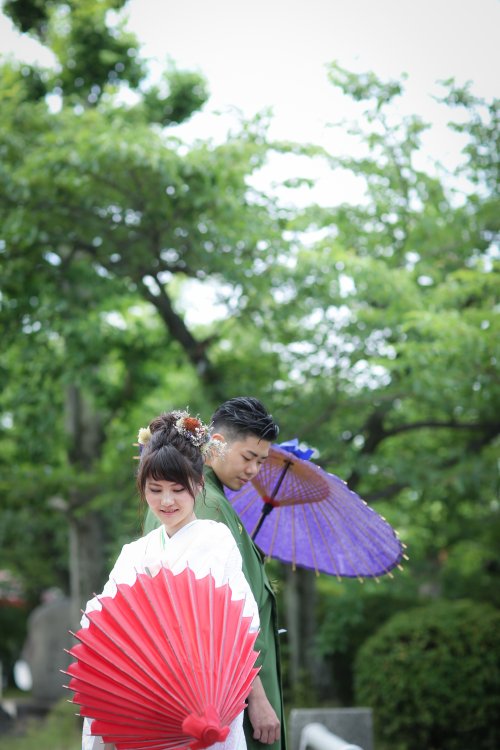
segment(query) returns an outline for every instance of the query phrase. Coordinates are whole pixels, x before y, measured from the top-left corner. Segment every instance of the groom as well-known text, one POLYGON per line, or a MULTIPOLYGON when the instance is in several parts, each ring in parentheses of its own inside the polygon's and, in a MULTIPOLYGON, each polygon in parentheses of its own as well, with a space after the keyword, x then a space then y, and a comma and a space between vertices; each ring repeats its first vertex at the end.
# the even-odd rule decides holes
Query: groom
MULTIPOLYGON (((255 664, 261 668, 252 685, 244 720, 244 729, 248 750, 259 750, 262 743, 270 746, 275 750, 286 750, 285 727, 278 637, 276 600, 265 571, 262 555, 253 542, 224 493, 224 486, 237 491, 256 476, 262 464, 267 458, 271 444, 277 437, 279 429, 261 402, 252 397, 236 397, 223 403, 212 416, 213 437, 227 443, 227 448, 223 455, 212 457, 205 466, 205 498, 199 498, 196 504, 195 513, 198 518, 209 519, 226 524, 235 538, 243 560, 243 571, 258 605, 260 618, 260 632, 254 648, 261 652, 255 664)), ((151 531, 157 524, 154 515, 149 511, 146 519, 144 533, 151 531)))

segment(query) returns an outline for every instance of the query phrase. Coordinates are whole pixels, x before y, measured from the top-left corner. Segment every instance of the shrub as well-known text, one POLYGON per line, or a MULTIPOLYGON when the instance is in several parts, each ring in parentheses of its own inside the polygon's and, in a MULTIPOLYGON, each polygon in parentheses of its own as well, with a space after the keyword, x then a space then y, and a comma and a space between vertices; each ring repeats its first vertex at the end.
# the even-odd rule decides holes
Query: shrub
POLYGON ((357 655, 355 666, 356 703, 373 707, 376 735, 395 750, 462 750, 468 746, 477 750, 498 750, 500 743, 500 612, 489 605, 464 601, 435 603, 395 615, 364 643, 357 655))

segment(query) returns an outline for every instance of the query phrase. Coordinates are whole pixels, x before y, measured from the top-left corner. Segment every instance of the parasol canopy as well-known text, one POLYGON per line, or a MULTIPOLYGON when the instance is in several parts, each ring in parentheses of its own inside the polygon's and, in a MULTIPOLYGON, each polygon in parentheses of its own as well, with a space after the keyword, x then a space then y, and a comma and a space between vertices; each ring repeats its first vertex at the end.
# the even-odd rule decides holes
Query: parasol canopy
POLYGON ((340 577, 376 578, 387 574, 405 558, 404 547, 395 531, 385 519, 376 512, 338 477, 325 471, 309 460, 314 450, 301 450, 296 439, 279 445, 272 445, 267 459, 256 476, 237 492, 226 490, 228 498, 257 545, 267 556, 300 567, 340 577))
POLYGON ((75 635, 79 642, 69 652, 75 659, 66 672, 71 678, 67 687, 74 691, 73 702, 80 706, 80 716, 92 718, 91 732, 116 745, 117 750, 162 750, 188 747, 197 750, 225 740, 230 730, 230 724, 244 708, 254 678, 258 671, 254 666, 257 654, 253 649, 257 633, 250 631, 251 618, 243 616, 244 600, 232 600, 229 585, 217 586, 211 575, 198 579, 188 567, 176 575, 163 566, 154 576, 140 572, 132 586, 118 583, 116 596, 100 598, 102 609, 88 612, 89 627, 80 629, 75 635))

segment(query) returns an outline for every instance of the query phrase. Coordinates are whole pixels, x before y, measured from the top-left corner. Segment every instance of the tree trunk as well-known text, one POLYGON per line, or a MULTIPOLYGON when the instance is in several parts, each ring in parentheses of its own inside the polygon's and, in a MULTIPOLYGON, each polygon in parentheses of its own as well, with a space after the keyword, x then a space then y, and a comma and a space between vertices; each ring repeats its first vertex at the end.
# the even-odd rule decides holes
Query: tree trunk
POLYGON ((104 566, 102 523, 100 516, 97 512, 91 512, 82 517, 69 516, 70 583, 70 593, 72 605, 72 618, 75 623, 79 622, 81 615, 81 611, 88 599, 101 590, 105 573, 104 566))
POLYGON ((303 697, 306 692, 318 691, 320 684, 320 670, 314 647, 316 631, 316 574, 312 571, 301 569, 293 570, 287 566, 285 575, 286 579, 285 601, 286 617, 288 632, 289 658, 289 679, 292 691, 303 697))
MULTIPOLYGON (((104 572, 103 535, 103 527, 101 515, 96 510, 84 511, 94 496, 92 490, 75 487, 68 499, 70 595, 72 603, 72 614, 76 625, 80 618, 80 610, 91 596, 102 588, 104 572)), ((89 473, 96 461, 100 458, 103 440, 100 416, 92 409, 79 388, 71 384, 66 391, 66 421, 68 437, 68 455, 70 464, 74 467, 76 473, 89 473)))
POLYGON ((286 623, 287 625, 287 640, 289 656, 288 659, 288 679, 293 691, 299 682, 300 662, 299 652, 300 646, 299 609, 299 604, 296 573, 289 566, 285 570, 285 577, 286 585, 284 595, 286 623))

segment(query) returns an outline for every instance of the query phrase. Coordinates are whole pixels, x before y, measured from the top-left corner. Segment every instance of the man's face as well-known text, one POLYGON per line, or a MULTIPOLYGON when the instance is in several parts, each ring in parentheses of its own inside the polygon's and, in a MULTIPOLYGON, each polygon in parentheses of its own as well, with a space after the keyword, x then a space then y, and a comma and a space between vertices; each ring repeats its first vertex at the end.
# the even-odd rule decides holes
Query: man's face
MULTIPOLYGON (((214 457, 209 463, 222 484, 232 490, 238 490, 257 475, 263 463, 268 458, 271 443, 251 435, 227 444, 227 448, 223 455, 214 457)), ((217 437, 224 440, 224 435, 213 435, 217 437)))

